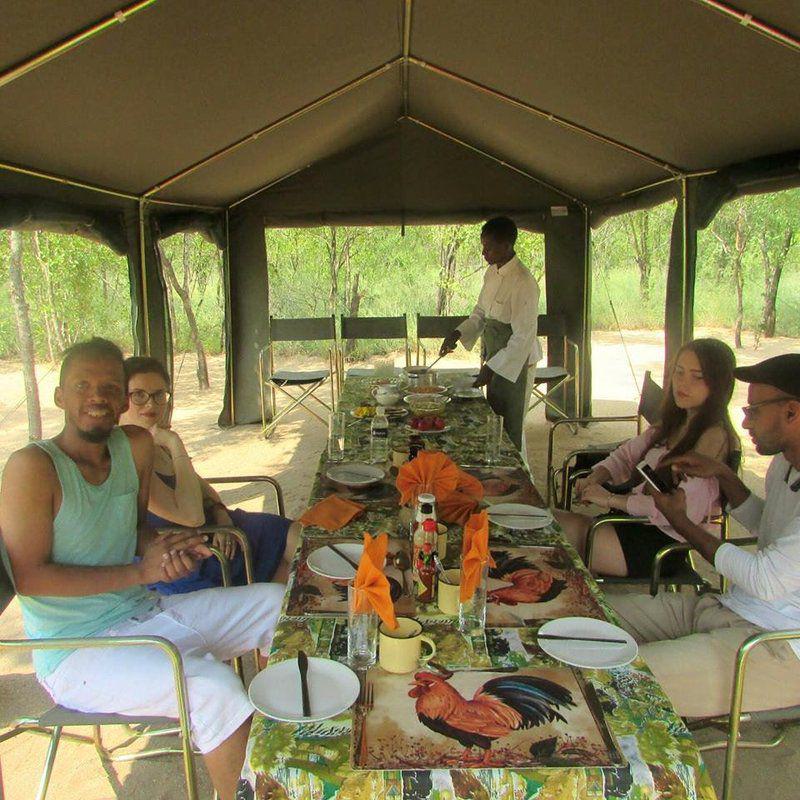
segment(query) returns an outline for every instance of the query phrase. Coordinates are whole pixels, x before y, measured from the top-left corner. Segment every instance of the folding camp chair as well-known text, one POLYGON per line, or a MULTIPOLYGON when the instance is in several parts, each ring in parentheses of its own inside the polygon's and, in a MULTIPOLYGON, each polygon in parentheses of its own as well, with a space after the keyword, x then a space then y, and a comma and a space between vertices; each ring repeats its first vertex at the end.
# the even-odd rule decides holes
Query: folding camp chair
POLYGON ((272 434, 281 418, 300 407, 327 427, 327 415, 323 417, 307 403, 312 398, 328 412, 335 408, 338 383, 335 322, 333 316, 328 318, 311 318, 277 319, 270 316, 269 345, 261 350, 259 356, 259 374, 262 420, 262 432, 266 439, 272 434), (274 342, 330 341, 329 356, 329 369, 292 371, 275 369, 274 342), (332 395, 330 405, 315 393, 329 380, 332 395), (276 401, 278 391, 290 399, 290 403, 278 412, 276 401), (267 407, 265 388, 270 389, 271 409, 267 407))
MULTIPOLYGON (((441 341, 448 335, 462 322, 469 317, 465 315, 445 316, 424 316, 417 313, 417 334, 416 361, 417 365, 423 366, 427 364, 428 356, 427 350, 422 343, 422 339, 437 339, 441 341)), ((438 356, 438 349, 436 355, 438 356)))
MULTIPOLYGON (((410 348, 408 336, 407 314, 393 317, 352 317, 340 316, 340 333, 342 345, 348 341, 363 339, 388 339, 400 340, 404 341, 405 365, 411 366, 410 348)), ((340 366, 340 373, 344 375, 344 350, 343 345, 339 350, 340 366)))
MULTIPOLYGON (((564 316, 550 315, 538 315, 537 335, 547 337, 548 341, 548 360, 562 363, 535 368, 531 391, 533 401, 528 408, 528 412, 542 403, 560 419, 569 419, 569 414, 554 400, 554 394, 569 383, 573 384, 575 408, 580 408, 579 367, 580 359, 578 345, 570 340, 566 334, 566 324, 564 316), (550 343, 561 339, 561 353, 554 359, 550 358, 550 343), (570 350, 573 354, 572 361, 574 372, 570 372, 570 350)), ((576 432, 577 427, 574 423, 570 423, 576 432)))
MULTIPOLYGON (((678 591, 680 586, 692 586, 697 593, 716 590, 699 573, 694 563, 695 549, 687 543, 675 541, 668 544, 658 550, 653 561, 649 578, 635 577, 618 577, 596 576, 597 583, 629 585, 648 583, 651 596, 656 596, 660 586, 664 586, 670 591, 678 591), (675 553, 687 553, 686 564, 674 575, 667 577, 660 576, 664 559, 675 553)), ((632 516, 620 511, 597 518, 592 524, 588 533, 586 543, 585 562, 587 566, 591 564, 596 533, 600 526, 607 522, 616 526, 637 523, 649 524, 649 518, 632 516)), ((720 510, 706 521, 720 527, 720 540, 729 541, 729 516, 726 510, 726 499, 720 497, 720 510)), ((741 462, 741 451, 735 450, 730 453, 725 463, 737 473, 741 462)), ((626 492, 628 487, 615 487, 606 485, 611 491, 626 492)), ((725 581, 721 575, 719 589, 724 591, 725 581)))
POLYGON ((556 420, 550 427, 548 438, 546 499, 548 504, 552 501, 556 507, 570 510, 572 490, 577 479, 587 474, 595 464, 602 460, 625 440, 609 443, 591 444, 572 450, 566 455, 560 468, 556 470, 553 463, 555 436, 557 432, 563 425, 588 424, 594 422, 635 422, 637 435, 641 433, 644 423, 651 425, 656 424, 660 419, 663 390, 652 378, 650 371, 646 371, 644 377, 636 415, 596 416, 587 416, 556 420), (560 477, 561 496, 558 495, 560 477))
MULTIPOLYGON (((188 800, 197 800, 196 772, 191 744, 187 689, 181 656, 176 646, 161 636, 125 636, 118 637, 31 639, 0 639, 0 650, 31 650, 127 647, 154 647, 162 650, 171 661, 178 708, 178 718, 139 716, 78 712, 56 704, 37 717, 25 717, 14 721, 7 731, 0 734, 0 743, 26 732, 48 736, 50 741, 35 800, 42 800, 46 797, 59 742, 64 740, 93 745, 102 761, 129 761, 169 754, 182 753, 188 800), (127 746, 143 735, 153 736, 179 733, 181 738, 181 748, 165 747, 117 755, 118 748, 109 749, 103 744, 101 730, 105 725, 145 726, 149 729, 145 734, 133 732, 132 738, 119 747, 127 746), (92 737, 64 731, 63 727, 92 727, 92 737)), ((15 593, 10 573, 5 562, 6 556, 0 544, 0 582, 5 588, 0 606, 0 613, 7 607, 15 593)), ((227 561, 218 553, 223 565, 223 576, 227 570, 227 561)))

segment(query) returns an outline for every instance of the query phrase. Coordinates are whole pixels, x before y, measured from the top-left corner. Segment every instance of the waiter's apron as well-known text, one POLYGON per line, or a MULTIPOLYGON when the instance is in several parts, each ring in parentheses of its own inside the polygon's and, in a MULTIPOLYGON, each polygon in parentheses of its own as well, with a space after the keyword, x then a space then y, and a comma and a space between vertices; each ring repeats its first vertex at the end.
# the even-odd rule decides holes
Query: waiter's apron
MULTIPOLYGON (((526 361, 517 379, 513 382, 495 373, 487 387, 487 399, 493 411, 504 418, 504 428, 515 445, 521 452, 523 425, 528 403, 528 378, 529 368, 526 361)), ((482 351, 485 362, 506 346, 513 332, 510 324, 487 318, 482 337, 482 351)))

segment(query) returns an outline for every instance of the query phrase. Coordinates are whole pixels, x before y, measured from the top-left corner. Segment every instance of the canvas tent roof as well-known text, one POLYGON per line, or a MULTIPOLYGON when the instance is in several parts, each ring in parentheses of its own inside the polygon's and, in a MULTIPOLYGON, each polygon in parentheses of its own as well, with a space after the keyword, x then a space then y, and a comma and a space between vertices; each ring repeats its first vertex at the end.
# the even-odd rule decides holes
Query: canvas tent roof
POLYGON ((129 257, 138 348, 170 360, 169 321, 155 238, 182 229, 204 227, 225 247, 227 283, 229 418, 255 418, 257 353, 268 337, 264 225, 375 224, 474 221, 501 211, 545 235, 548 311, 565 315, 569 335, 581 345, 583 387, 590 387, 589 228, 610 213, 672 197, 678 199, 668 269, 666 317, 668 351, 690 334, 696 234, 723 202, 741 192, 800 183, 800 117, 796 106, 800 79, 800 3, 783 0, 652 0, 158 0, 11 0, 3 3, 0 51, 0 227, 37 224, 94 235, 129 257))
MULTIPOLYGON (((414 179, 416 160, 428 152, 463 169, 469 147, 482 185, 485 208, 515 195, 505 184, 528 176, 532 189, 517 199, 519 212, 550 205, 560 193, 535 184, 538 179, 589 205, 677 174, 714 169, 758 156, 800 148, 796 87, 800 84, 800 53, 714 9, 715 0, 568 0, 561 2, 450 0, 403 0, 267 2, 248 0, 139 0, 137 12, 41 66, 0 85, 4 120, 0 130, 0 160, 140 196, 199 163, 199 167, 152 194, 152 198, 224 207, 271 183, 265 194, 285 202, 289 192, 307 216, 328 209, 316 199, 321 170, 306 175, 309 165, 329 164, 335 175, 342 163, 329 157, 348 151, 348 179, 339 188, 352 189, 364 216, 402 208, 458 213, 476 203, 471 181, 442 186, 414 179), (388 159, 386 172, 375 171, 373 158, 382 148, 388 159), (490 170, 477 164, 493 158, 510 166, 490 170), (401 117, 417 123, 397 125, 401 117)), ((122 9, 120 0, 29 0, 4 4, 0 72, 4 73, 59 41, 122 9)), ((800 38, 800 6, 793 0, 747 0, 745 12, 768 25, 800 38)))

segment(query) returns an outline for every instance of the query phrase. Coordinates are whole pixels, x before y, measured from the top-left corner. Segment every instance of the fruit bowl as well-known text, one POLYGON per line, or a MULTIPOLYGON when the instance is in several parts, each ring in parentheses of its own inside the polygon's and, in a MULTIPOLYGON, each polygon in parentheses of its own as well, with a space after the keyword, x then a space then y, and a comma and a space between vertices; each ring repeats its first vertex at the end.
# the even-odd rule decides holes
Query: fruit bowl
POLYGON ((423 395, 416 394, 408 396, 407 403, 413 417, 423 418, 428 417, 444 417, 447 402, 447 398, 441 395, 423 395))
POLYGON ((447 429, 446 420, 440 416, 413 416, 408 425, 409 429, 423 433, 428 432, 442 431, 447 429))

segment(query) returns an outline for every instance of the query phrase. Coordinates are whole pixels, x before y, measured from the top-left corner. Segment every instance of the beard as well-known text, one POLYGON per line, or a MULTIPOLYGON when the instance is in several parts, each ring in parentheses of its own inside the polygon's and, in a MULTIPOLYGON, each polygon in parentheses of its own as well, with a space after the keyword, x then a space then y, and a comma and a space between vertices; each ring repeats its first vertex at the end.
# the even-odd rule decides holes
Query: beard
POLYGON ((86 430, 78 429, 77 432, 78 436, 83 440, 90 443, 102 443, 108 439, 113 429, 105 429, 97 428, 99 429, 86 430))

